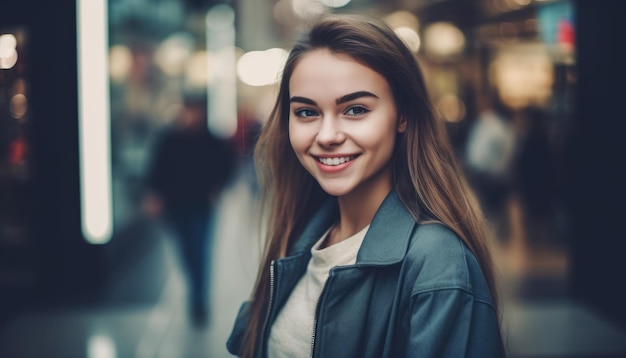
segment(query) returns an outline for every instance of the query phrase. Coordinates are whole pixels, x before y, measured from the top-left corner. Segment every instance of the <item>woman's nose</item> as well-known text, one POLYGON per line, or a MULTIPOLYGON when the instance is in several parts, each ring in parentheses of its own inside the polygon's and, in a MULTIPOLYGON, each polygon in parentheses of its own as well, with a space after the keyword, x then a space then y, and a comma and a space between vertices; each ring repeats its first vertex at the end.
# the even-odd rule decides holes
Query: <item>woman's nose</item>
POLYGON ((341 129, 337 119, 338 118, 330 117, 323 117, 316 139, 317 143, 322 146, 327 147, 342 143, 345 139, 345 135, 341 129))

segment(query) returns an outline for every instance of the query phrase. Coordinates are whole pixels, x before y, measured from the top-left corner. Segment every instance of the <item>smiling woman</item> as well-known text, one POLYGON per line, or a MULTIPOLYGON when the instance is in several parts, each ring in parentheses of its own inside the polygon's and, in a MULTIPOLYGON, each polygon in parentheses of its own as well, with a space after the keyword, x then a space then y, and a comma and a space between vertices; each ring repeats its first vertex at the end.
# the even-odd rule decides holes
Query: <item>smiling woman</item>
POLYGON ((262 183, 263 202, 269 211, 265 252, 251 300, 243 305, 228 343, 229 352, 245 357, 405 357, 498 357, 505 354, 500 336, 498 307, 492 265, 480 212, 456 162, 441 121, 434 117, 420 70, 411 52, 387 25, 367 18, 335 15, 322 18, 293 47, 286 62, 274 110, 263 129, 255 151, 262 183))

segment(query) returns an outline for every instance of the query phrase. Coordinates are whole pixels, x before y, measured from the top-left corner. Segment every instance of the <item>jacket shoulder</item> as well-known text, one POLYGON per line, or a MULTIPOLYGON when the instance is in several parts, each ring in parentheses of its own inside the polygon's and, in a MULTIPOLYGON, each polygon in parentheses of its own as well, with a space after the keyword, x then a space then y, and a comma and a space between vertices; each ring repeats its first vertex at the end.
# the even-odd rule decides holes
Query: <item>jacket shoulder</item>
POLYGON ((407 274, 407 279, 413 282, 411 295, 435 290, 458 289, 466 291, 476 297, 491 302, 489 290, 484 276, 476 258, 456 233, 440 223, 418 224, 411 237, 411 242, 404 263, 407 274))

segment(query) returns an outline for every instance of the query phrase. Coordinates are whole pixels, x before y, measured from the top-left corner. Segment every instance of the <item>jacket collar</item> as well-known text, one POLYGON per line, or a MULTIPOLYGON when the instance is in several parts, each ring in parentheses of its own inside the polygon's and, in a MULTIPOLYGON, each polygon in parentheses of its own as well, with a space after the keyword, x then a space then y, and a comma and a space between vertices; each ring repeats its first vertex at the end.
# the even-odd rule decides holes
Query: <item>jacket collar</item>
MULTIPOLYGON (((399 262, 405 257, 411 234, 416 223, 411 215, 402 203, 395 190, 391 190, 377 211, 367 232, 357 256, 356 265, 387 265, 399 262)), ((291 254, 310 253, 311 247, 315 244, 331 225, 337 221, 339 212, 336 198, 332 198, 325 202, 312 218, 299 239, 294 245, 291 254)))
POLYGON ((339 216, 339 210, 337 201, 335 197, 332 197, 325 201, 308 223, 300 237, 295 243, 289 254, 292 255, 304 253, 305 254, 309 254, 312 247, 321 237, 331 225, 335 224, 339 216))

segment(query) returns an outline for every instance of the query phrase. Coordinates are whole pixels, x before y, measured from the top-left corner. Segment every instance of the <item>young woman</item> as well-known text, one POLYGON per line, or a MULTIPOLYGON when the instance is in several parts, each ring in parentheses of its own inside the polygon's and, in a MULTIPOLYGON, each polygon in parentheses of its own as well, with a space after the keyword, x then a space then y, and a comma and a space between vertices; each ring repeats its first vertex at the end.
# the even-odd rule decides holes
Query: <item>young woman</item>
POLYGON ((482 215, 457 165, 442 123, 433 114, 422 75, 412 54, 390 28, 377 21, 355 16, 333 16, 322 18, 294 46, 285 65, 276 104, 257 144, 256 155, 269 216, 266 249, 251 300, 243 305, 227 345, 231 353, 245 357, 494 357, 504 355, 501 341, 492 262, 486 244, 482 215))

